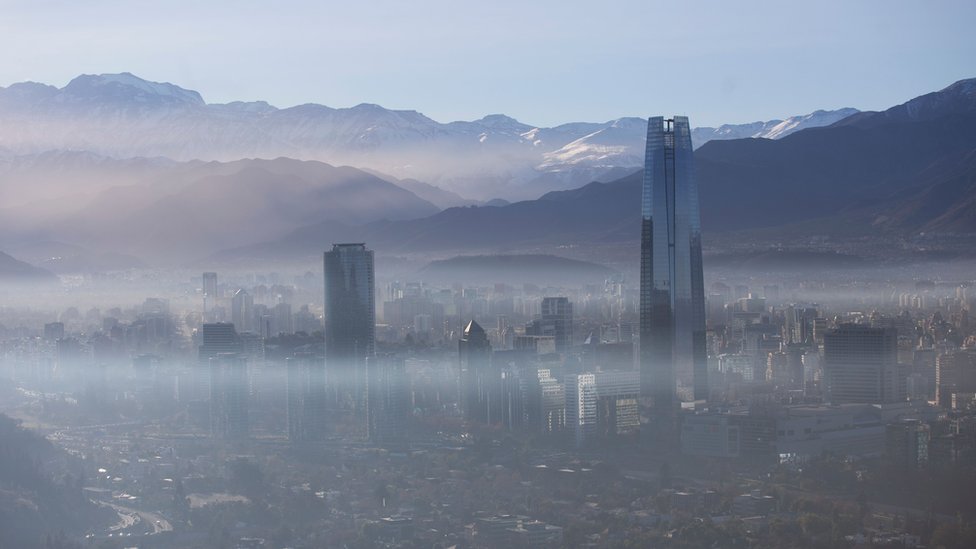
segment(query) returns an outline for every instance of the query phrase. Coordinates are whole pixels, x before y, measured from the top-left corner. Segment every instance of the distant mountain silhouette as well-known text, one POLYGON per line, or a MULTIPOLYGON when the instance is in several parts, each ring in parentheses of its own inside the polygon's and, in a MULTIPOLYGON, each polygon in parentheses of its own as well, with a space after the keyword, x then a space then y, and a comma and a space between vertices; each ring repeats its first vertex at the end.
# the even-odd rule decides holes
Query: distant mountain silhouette
POLYGON ((4 252, 0 252, 0 283, 23 283, 52 282, 57 280, 57 277, 47 270, 33 266, 27 263, 18 260, 4 252))
POLYGON ((592 183, 579 189, 548 193, 537 200, 518 202, 501 206, 475 206, 450 208, 428 217, 402 221, 380 221, 359 226, 353 226, 329 221, 300 228, 279 239, 223 251, 213 258, 222 261, 242 261, 265 258, 284 259, 308 258, 321 252, 322 242, 365 241, 376 250, 405 252, 486 250, 501 252, 536 245, 571 245, 583 243, 596 243, 610 239, 628 240, 638 235, 639 211, 635 210, 639 203, 641 180, 639 172, 612 183, 592 183))
MULTIPOLYGON (((816 234, 830 234, 840 229, 863 233, 933 231, 976 232, 976 112, 972 99, 976 80, 967 80, 880 113, 863 113, 831 126, 802 130, 778 140, 754 139, 711 141, 695 152, 704 232, 708 234, 749 229, 768 229, 800 225, 816 234)), ((550 192, 535 200, 518 202, 504 206, 451 208, 428 217, 401 221, 383 221, 356 226, 329 223, 300 228, 281 239, 222 252, 221 258, 263 257, 267 254, 294 257, 320 251, 322 241, 334 235, 368 242, 377 249, 396 251, 509 251, 543 245, 554 246, 638 241, 642 173, 636 172, 609 183, 591 183, 575 190, 550 192)))
MULTIPOLYGON (((86 153, 60 153, 42 161, 18 156, 0 170, 0 190, 15 194, 17 187, 43 181, 58 188, 59 198, 20 204, 0 211, 0 243, 18 240, 65 242, 102 254, 109 252, 153 262, 184 261, 202 257, 222 249, 280 236, 300 226, 327 220, 352 224, 384 219, 397 220, 428 216, 440 209, 409 191, 374 175, 349 167, 336 167, 319 162, 288 159, 182 163, 146 159, 116 160, 86 153), (78 184, 76 194, 69 194, 71 182, 78 184)), ((64 267, 109 264, 104 257, 95 262, 85 258, 63 263, 64 267)))
MULTIPOLYGON (((610 168, 635 167, 642 164, 647 114, 600 122, 570 122, 549 128, 534 127, 502 114, 492 114, 477 120, 441 123, 412 110, 393 110, 369 103, 341 109, 310 103, 281 109, 262 101, 207 104, 198 92, 167 83, 151 82, 129 73, 78 76, 62 88, 27 82, 0 88, 0 117, 4 124, 0 145, 17 155, 36 154, 55 149, 84 150, 111 157, 165 157, 180 161, 286 157, 371 168, 404 179, 415 179, 476 200, 534 198, 549 190, 571 188, 599 178, 610 168)), ((709 140, 742 137, 782 137, 803 128, 829 124, 854 112, 851 108, 775 120, 695 129, 696 146, 709 140)), ((432 195, 423 197, 441 205, 432 195)))
MULTIPOLYGON (((922 201, 918 196, 937 191, 938 185, 959 188, 959 179, 973 173, 967 160, 976 148, 976 109, 972 98, 976 95, 976 80, 967 80, 880 113, 861 113, 831 126, 798 132, 780 140, 735 140, 710 142, 696 152, 704 229, 729 230, 779 226, 812 219, 840 216, 860 220, 866 227, 875 222, 888 229, 914 231, 928 226, 965 196, 945 196, 922 201), (919 206, 941 204, 934 211, 909 213, 912 196, 919 206), (955 185, 944 181, 948 178, 957 180, 955 185)), ((976 224, 960 223, 960 215, 953 215, 953 221, 944 223, 959 230, 976 231, 976 224)))

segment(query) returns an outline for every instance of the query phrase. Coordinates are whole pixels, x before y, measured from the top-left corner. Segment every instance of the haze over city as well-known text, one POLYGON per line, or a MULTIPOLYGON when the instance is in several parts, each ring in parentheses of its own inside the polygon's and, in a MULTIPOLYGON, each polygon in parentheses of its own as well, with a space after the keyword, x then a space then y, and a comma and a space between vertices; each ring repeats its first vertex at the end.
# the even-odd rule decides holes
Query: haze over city
POLYGON ((966 2, 707 3, 611 2, 604 5, 499 2, 477 6, 446 2, 348 4, 220 2, 152 4, 11 2, 0 24, 0 336, 0 548, 103 548, 884 547, 976 547, 976 192, 976 6, 966 2))

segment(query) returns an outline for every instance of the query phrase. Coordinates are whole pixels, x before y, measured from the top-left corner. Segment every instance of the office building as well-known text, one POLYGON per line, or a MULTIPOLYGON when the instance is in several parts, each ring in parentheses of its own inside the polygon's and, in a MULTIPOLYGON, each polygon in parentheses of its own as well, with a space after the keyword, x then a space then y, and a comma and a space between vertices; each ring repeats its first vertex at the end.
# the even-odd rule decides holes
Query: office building
POLYGON ((365 397, 365 360, 375 354, 375 302, 374 253, 361 243, 334 244, 332 250, 324 253, 326 364, 327 380, 340 405, 362 410, 365 397))
POLYGON ((566 427, 570 429, 577 447, 583 446, 593 441, 625 434, 635 431, 639 425, 638 401, 640 390, 640 379, 639 372, 618 372, 587 373, 567 376, 565 383, 565 391, 566 405, 565 409, 566 427))
POLYGON ((826 333, 824 337, 824 354, 823 367, 827 397, 832 404, 860 403, 879 404, 905 401, 905 376, 901 376, 897 358, 897 333, 895 329, 853 324, 845 324, 826 333))
POLYGON ((215 309, 217 297, 217 273, 213 272, 204 272, 202 275, 202 284, 203 310, 204 318, 208 320, 212 319, 214 309, 215 309))
POLYGON ((502 420, 501 374, 492 364, 490 342, 484 329, 472 319, 464 328, 459 344, 460 399, 465 418, 470 421, 491 424, 502 420))
POLYGON ((199 349, 199 361, 204 364, 209 364, 209 359, 223 353, 236 353, 241 352, 242 348, 240 339, 234 324, 228 323, 205 323, 202 327, 202 343, 199 349))
POLYGON ((231 303, 231 319, 237 330, 243 332, 252 331, 254 328, 253 324, 254 318, 254 306, 253 297, 243 289, 238 289, 233 296, 231 303))
POLYGON ((524 417, 524 424, 533 431, 544 434, 552 434, 561 431, 565 422, 565 412, 566 402, 564 385, 552 375, 551 370, 547 368, 526 367, 519 378, 521 391, 523 395, 522 410, 524 417))
POLYGON ((55 322, 51 323, 44 324, 44 340, 55 342, 64 338, 65 334, 65 328, 63 322, 55 322))
POLYGON ((943 408, 952 408, 952 394, 976 393, 976 349, 966 349, 943 353, 936 358, 936 403, 943 408))
POLYGON ((541 316, 538 321, 541 329, 538 333, 531 333, 527 328, 526 335, 552 335, 555 340, 555 352, 563 353, 567 352, 573 344, 573 306, 566 297, 544 297, 541 304, 541 316))
POLYGON ((217 272, 204 272, 202 275, 202 293, 212 299, 218 298, 217 291, 218 283, 217 272))
POLYGON ((706 399, 708 393, 704 294, 701 243, 701 232, 697 185, 695 180, 690 128, 687 117, 649 118, 643 180, 641 242, 640 307, 640 355, 641 395, 652 398, 655 415, 667 417, 673 415, 676 404, 676 383, 692 388, 695 399, 706 399))
POLYGON ((273 322, 270 332, 273 337, 281 334, 290 334, 295 332, 291 305, 283 302, 274 306, 272 318, 273 322))
POLYGON ((903 419, 887 425, 886 432, 886 453, 889 460, 896 465, 904 468, 917 469, 924 467, 928 462, 929 458, 930 428, 927 424, 917 419, 903 419))

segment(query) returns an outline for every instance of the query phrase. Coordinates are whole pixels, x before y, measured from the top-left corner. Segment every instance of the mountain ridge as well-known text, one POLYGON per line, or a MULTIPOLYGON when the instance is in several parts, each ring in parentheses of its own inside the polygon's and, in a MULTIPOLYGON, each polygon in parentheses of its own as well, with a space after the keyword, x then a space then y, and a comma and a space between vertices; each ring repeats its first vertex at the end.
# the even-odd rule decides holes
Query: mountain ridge
MULTIPOLYGON (((976 234, 976 109, 965 98, 947 101, 935 94, 922 97, 931 105, 911 110, 925 116, 890 116, 906 109, 900 105, 886 111, 861 116, 863 123, 839 123, 797 132, 778 140, 744 139, 709 142, 694 153, 705 236, 802 225, 827 235, 835 231, 907 237, 918 231, 954 231, 976 234)), ((538 198, 495 208, 451 208, 425 218, 396 222, 369 223, 358 227, 332 225, 300 228, 277 241, 255 244, 217 254, 220 259, 259 257, 272 251, 282 257, 306 254, 314 245, 306 236, 338 236, 371 243, 376 249, 397 252, 503 251, 633 242, 639 240, 639 212, 642 172, 636 171, 611 183, 593 182, 576 189, 550 192, 538 198)), ((953 86, 948 93, 956 96, 955 89, 976 90, 976 86, 953 86)))
MULTIPOLYGON (((368 102, 342 109, 311 103, 280 109, 262 101, 207 104, 199 93, 173 84, 147 81, 129 73, 78 76, 62 88, 21 82, 0 89, 0 116, 8 130, 0 135, 0 147, 19 155, 34 154, 53 149, 85 150, 118 158, 162 156, 180 161, 286 157, 363 167, 389 174, 396 178, 418 180, 476 200, 534 198, 547 191, 573 188, 600 177, 610 167, 634 167, 641 164, 647 119, 626 117, 603 122, 570 122, 550 128, 534 127, 502 114, 492 114, 473 121, 437 122, 414 110, 390 110, 368 102)), ((749 130, 734 129, 741 125, 725 125, 719 130, 697 129, 695 143, 741 136, 780 137, 800 129, 835 121, 813 113, 793 118, 794 124, 768 136, 752 127, 758 124, 772 128, 782 120, 748 124, 749 130)))

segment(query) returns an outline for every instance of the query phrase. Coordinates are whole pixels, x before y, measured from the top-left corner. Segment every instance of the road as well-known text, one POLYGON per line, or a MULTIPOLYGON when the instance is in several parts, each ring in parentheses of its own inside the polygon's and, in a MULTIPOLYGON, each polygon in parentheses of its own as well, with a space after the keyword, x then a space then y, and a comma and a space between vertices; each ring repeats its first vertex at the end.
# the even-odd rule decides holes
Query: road
POLYGON ((139 510, 113 503, 96 500, 91 500, 97 504, 111 508, 119 514, 120 521, 108 529, 108 534, 125 534, 129 533, 139 535, 145 534, 153 535, 174 530, 171 524, 165 517, 156 513, 139 510), (141 523, 143 529, 139 532, 126 532, 140 526, 141 523))

